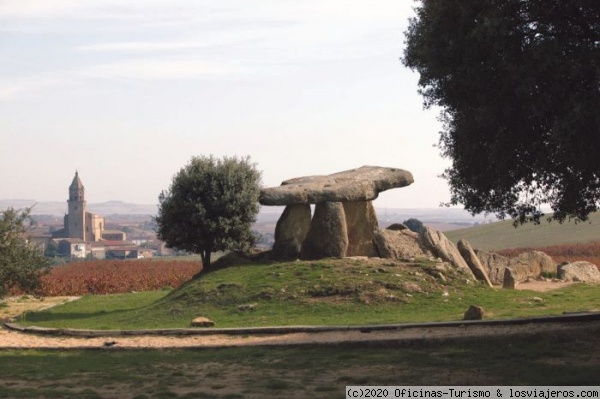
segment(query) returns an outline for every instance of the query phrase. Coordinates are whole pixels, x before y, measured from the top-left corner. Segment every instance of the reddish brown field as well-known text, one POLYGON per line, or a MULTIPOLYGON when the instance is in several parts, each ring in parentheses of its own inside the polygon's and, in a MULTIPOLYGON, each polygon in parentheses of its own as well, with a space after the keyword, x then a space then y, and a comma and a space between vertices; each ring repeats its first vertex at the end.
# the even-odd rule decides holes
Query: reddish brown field
MULTIPOLYGON (((73 296, 91 294, 103 294, 124 293, 157 290, 167 287, 176 288, 188 281, 200 270, 200 262, 186 261, 166 261, 154 259, 155 260, 102 260, 73 262, 66 265, 53 268, 49 274, 44 276, 42 282, 41 296, 73 296)), ((22 294, 17 291, 12 294, 22 294)))
POLYGON ((515 256, 523 252, 533 250, 541 251, 552 257, 557 263, 565 262, 584 261, 588 261, 600 267, 600 241, 593 241, 587 243, 563 245, 557 245, 542 247, 526 247, 509 249, 498 251, 499 254, 510 257, 515 256))

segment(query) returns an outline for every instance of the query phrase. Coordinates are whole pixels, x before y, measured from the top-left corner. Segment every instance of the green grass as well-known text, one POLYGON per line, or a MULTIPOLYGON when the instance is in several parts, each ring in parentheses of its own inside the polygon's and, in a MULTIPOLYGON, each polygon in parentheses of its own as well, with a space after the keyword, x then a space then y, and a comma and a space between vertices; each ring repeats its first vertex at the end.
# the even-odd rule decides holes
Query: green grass
POLYGON ((434 263, 405 264, 393 261, 370 262, 342 259, 310 262, 262 263, 224 268, 205 275, 199 280, 193 281, 177 290, 86 297, 45 311, 27 313, 20 320, 20 324, 64 328, 119 329, 166 328, 189 327, 191 319, 200 316, 207 317, 216 322, 216 327, 278 326, 291 325, 352 325, 459 320, 470 305, 483 306, 487 318, 502 318, 560 314, 566 311, 595 310, 600 309, 600 298, 597 287, 579 284, 559 290, 542 293, 487 288, 476 282, 466 283, 466 276, 450 268, 444 270, 434 263), (239 305, 256 304, 255 310, 241 311, 239 305))
POLYGON ((304 398, 309 397, 342 398, 345 385, 596 385, 600 375, 599 359, 595 354, 600 341, 598 331, 590 328, 564 333, 554 331, 540 336, 472 339, 468 341, 430 343, 424 346, 396 344, 343 344, 330 346, 276 347, 256 347, 191 350, 98 350, 80 351, 8 350, 0 351, 0 397, 23 398, 53 397, 72 398, 124 397, 131 398, 268 398, 275 397, 304 398))
POLYGON ((600 240, 600 212, 590 214, 589 222, 582 222, 578 223, 568 222, 561 224, 554 222, 549 223, 544 220, 540 225, 528 224, 515 228, 510 220, 481 225, 469 228, 450 231, 444 233, 449 239, 456 243, 459 239, 466 239, 475 248, 485 250, 497 250, 521 247, 536 247, 567 244, 583 243, 600 240))

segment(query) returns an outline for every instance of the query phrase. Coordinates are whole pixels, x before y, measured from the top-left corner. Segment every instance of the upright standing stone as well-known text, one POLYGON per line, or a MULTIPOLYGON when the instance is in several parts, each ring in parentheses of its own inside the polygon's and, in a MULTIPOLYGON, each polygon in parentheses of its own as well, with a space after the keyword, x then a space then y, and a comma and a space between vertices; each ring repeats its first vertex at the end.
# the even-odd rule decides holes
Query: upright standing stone
POLYGON ((374 243, 375 233, 379 229, 379 225, 375 211, 371 201, 362 201, 358 202, 349 202, 343 203, 348 233, 348 245, 347 256, 365 256, 374 257, 379 255, 374 243))
POLYGON ((482 265, 470 244, 467 240, 461 239, 457 244, 457 248, 465 261, 477 279, 481 281, 490 287, 493 286, 489 278, 485 269, 482 265))
POLYGON ((348 246, 348 234, 343 205, 339 202, 325 202, 316 204, 313 218, 310 229, 302 246, 301 253, 301 258, 306 259, 318 259, 330 257, 346 257, 348 246))
POLYGON ((275 231, 275 242, 273 246, 273 257, 276 259, 295 259, 299 258, 302 245, 310 228, 311 222, 311 212, 310 205, 306 204, 300 204, 296 205, 288 205, 277 223, 275 231))
POLYGON ((513 271, 510 267, 506 267, 504 270, 503 284, 503 288, 508 289, 515 289, 518 283, 513 271))
POLYGON ((421 234, 421 237, 425 245, 437 256, 443 260, 451 263, 463 270, 470 276, 475 277, 473 273, 454 244, 442 233, 429 227, 425 227, 421 234))

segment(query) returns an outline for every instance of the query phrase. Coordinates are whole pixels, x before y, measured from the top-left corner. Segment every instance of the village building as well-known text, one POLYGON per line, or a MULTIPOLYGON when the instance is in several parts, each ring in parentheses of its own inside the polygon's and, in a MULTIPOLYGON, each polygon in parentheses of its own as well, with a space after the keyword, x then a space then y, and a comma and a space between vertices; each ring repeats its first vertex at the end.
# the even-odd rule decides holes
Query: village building
POLYGON ((59 252, 62 256, 73 258, 92 258, 96 259, 113 258, 131 258, 152 257, 153 254, 151 250, 144 249, 127 240, 126 233, 118 230, 106 229, 105 217, 86 211, 85 189, 77 171, 69 188, 68 212, 64 217, 64 227, 52 233, 52 239, 57 244, 59 252))

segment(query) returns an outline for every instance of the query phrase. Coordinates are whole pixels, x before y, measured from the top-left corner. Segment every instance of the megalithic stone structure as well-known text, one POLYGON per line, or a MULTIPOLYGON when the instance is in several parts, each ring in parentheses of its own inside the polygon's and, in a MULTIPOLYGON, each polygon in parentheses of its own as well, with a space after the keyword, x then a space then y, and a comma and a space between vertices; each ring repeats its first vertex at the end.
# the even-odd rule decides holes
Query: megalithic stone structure
POLYGON ((378 256, 374 241, 374 234, 379 228, 372 202, 382 191, 408 186, 414 181, 411 173, 402 169, 371 166, 364 166, 359 168, 324 176, 312 176, 296 178, 284 181, 279 187, 266 188, 261 191, 259 202, 263 205, 287 206, 277 224, 273 256, 280 259, 294 259, 300 257, 306 259, 316 259, 328 257, 363 256, 378 256), (315 204, 314 217, 310 217, 310 204, 315 204))

